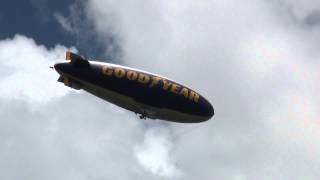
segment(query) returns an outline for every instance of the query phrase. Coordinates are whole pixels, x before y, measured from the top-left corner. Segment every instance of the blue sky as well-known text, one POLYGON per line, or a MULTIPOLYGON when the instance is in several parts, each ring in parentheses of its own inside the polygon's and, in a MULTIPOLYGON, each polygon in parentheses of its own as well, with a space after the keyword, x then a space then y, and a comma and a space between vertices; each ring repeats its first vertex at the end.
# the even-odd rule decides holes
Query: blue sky
POLYGON ((11 38, 16 34, 21 34, 33 38, 38 44, 42 44, 49 48, 54 46, 57 44, 61 44, 67 46, 76 46, 79 51, 84 55, 88 57, 94 57, 101 60, 106 59, 110 61, 115 61, 117 55, 105 52, 109 44, 115 42, 108 36, 104 41, 99 40, 92 28, 92 23, 87 18, 84 11, 84 3, 78 0, 76 4, 74 0, 59 0, 55 1, 45 0, 27 0, 23 1, 15 0, 5 0, 1 2, 0 11, 0 22, 2 25, 0 31, 0 39, 11 38), (69 32, 65 30, 57 20, 56 15, 58 14, 66 17, 70 17, 72 7, 78 9, 74 15, 78 27, 80 27, 78 33, 69 32))
POLYGON ((1 2, 0 11, 0 22, 2 25, 0 32, 0 37, 1 39, 13 37, 16 33, 21 34, 34 38, 38 43, 51 47, 58 43, 64 44, 69 46, 75 44, 75 38, 63 31, 58 23, 55 19, 53 15, 56 12, 60 12, 66 15, 69 11, 69 7, 73 2, 69 0, 58 1, 38 0, 27 0, 23 1, 15 0, 5 0, 1 2))

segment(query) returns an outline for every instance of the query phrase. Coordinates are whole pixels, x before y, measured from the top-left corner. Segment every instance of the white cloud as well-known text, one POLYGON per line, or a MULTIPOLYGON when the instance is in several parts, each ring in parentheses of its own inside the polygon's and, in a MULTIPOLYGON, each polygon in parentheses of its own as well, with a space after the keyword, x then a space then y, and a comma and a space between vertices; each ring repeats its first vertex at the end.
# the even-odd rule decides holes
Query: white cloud
POLYGON ((139 163, 148 171, 156 175, 161 176, 168 177, 166 178, 181 176, 181 174, 174 165, 172 158, 170 158, 170 151, 172 146, 170 141, 167 140, 166 133, 165 129, 156 128, 158 129, 151 129, 145 133, 145 137, 144 144, 136 147, 136 156, 139 163))
POLYGON ((110 177, 121 179, 131 179, 132 175, 141 176, 145 173, 136 160, 133 147, 143 139, 143 129, 138 119, 134 120, 135 115, 109 104, 84 92, 76 93, 57 81, 59 75, 53 70, 48 67, 64 59, 66 47, 58 45, 52 49, 48 49, 42 45, 38 45, 30 38, 18 34, 14 38, 0 41, 0 70, 1 74, 0 85, 0 179, 104 179, 110 177), (129 172, 126 174, 122 171, 129 172))
POLYGON ((0 41, 0 62, 1 66, 0 89, 0 98, 9 99, 30 99, 30 101, 43 102, 47 102, 53 98, 65 95, 69 90, 57 83, 56 84, 57 76, 55 71, 48 68, 55 63, 64 60, 64 55, 67 48, 60 45, 58 45, 54 48, 49 50, 45 47, 35 43, 34 40, 21 35, 17 35, 12 39, 8 39, 0 41))
MULTIPOLYGON (((318 141, 320 135, 316 132, 319 116, 316 110, 319 106, 317 77, 320 75, 317 71, 319 54, 317 49, 318 30, 311 30, 301 25, 303 20, 293 16, 290 6, 295 8, 295 11, 304 11, 305 16, 313 12, 317 2, 311 1, 300 10, 299 1, 254 1, 248 0, 236 2, 231 0, 223 1, 157 1, 121 2, 110 0, 91 0, 89 4, 89 14, 95 22, 97 31, 102 37, 106 33, 112 33, 117 36, 123 53, 123 59, 126 64, 159 73, 186 83, 202 92, 214 104, 216 115, 212 120, 200 125, 199 129, 182 135, 169 146, 163 145, 163 148, 173 148, 169 158, 175 159, 177 168, 185 175, 182 179, 317 179, 320 175, 316 169, 320 168, 316 157, 320 149, 318 141)), ((168 127, 174 132, 190 127, 185 125, 172 125, 168 127)), ((156 161, 159 156, 148 156, 148 166, 157 165, 156 161)))

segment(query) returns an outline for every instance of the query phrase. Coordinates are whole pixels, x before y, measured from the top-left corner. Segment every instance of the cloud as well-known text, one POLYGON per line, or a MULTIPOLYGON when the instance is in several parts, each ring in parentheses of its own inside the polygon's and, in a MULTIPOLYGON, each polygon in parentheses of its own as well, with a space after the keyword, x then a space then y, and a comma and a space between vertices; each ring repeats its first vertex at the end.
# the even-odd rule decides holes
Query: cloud
POLYGON ((54 16, 55 18, 64 30, 70 33, 74 32, 74 28, 72 26, 71 22, 68 21, 68 19, 59 13, 55 13, 54 16))
POLYGON ((70 93, 61 98, 57 98, 44 106, 33 108, 22 101, 14 100, 8 101, 1 99, 0 111, 1 117, 1 141, 0 145, 1 149, 0 175, 1 179, 19 179, 23 178, 38 179, 58 179, 62 178, 69 179, 104 179, 109 177, 113 177, 121 179, 130 179, 133 175, 138 176, 142 176, 144 172, 136 162, 132 149, 142 136, 138 121, 134 121, 132 116, 129 116, 122 112, 117 111, 114 107, 106 105, 106 103, 86 94, 81 95, 70 93), (123 124, 126 124, 126 128, 123 128, 123 124), (127 173, 123 173, 124 169, 127 173))
POLYGON ((152 129, 148 130, 145 134, 144 143, 141 145, 135 148, 136 152, 136 156, 138 161, 141 165, 143 167, 148 171, 156 175, 166 177, 168 178, 182 176, 178 169, 177 170, 172 159, 170 156, 170 150, 172 146, 171 142, 169 141, 167 136, 168 134, 164 128, 158 128, 156 129, 152 129))
POLYGON ((319 26, 320 22, 320 11, 315 11, 309 15, 305 18, 305 23, 310 26, 319 26))
POLYGON ((63 31, 68 33, 72 37, 75 39, 76 45, 80 52, 87 57, 90 58, 94 55, 96 59, 102 59, 102 60, 106 59, 110 62, 120 61, 120 50, 117 43, 114 38, 113 34, 104 33, 103 37, 97 35, 97 33, 94 28, 94 24, 91 16, 87 16, 86 1, 77 1, 69 6, 69 10, 67 13, 58 11, 54 13, 54 17, 56 21, 60 26, 63 31))
POLYGON ((309 3, 305 3, 305 1, 299 0, 281 0, 283 1, 279 1, 279 2, 287 7, 287 9, 291 10, 297 18, 302 19, 306 17, 311 13, 315 11, 316 11, 320 10, 320 2, 316 0, 311 0, 307 2, 309 3))
POLYGON ((59 61, 63 61, 66 47, 59 45, 49 50, 45 47, 35 43, 34 40, 21 35, 17 35, 12 39, 7 39, 0 41, 1 76, 0 81, 0 98, 7 99, 29 99, 30 101, 43 102, 47 102, 56 97, 60 97, 66 94, 68 90, 60 86, 56 82, 56 73, 48 67, 59 61))
MULTIPOLYGON (((301 6, 302 1, 245 1, 237 2, 229 0, 221 2, 215 1, 162 1, 118 2, 111 0, 93 0, 88 3, 89 15, 94 17, 96 31, 103 37, 105 33, 112 33, 118 38, 122 52, 123 62, 128 65, 155 72, 175 79, 196 88, 212 102, 216 110, 216 115, 212 120, 197 126, 196 130, 186 125, 168 125, 173 137, 183 129, 191 131, 177 136, 170 146, 161 145, 172 149, 170 158, 175 159, 176 168, 182 171, 184 175, 183 179, 258 179, 318 179, 319 161, 315 157, 319 155, 318 126, 319 113, 315 109, 319 106, 317 78, 319 74, 317 71, 319 55, 316 40, 320 31, 315 30, 311 33, 309 27, 301 26, 300 15, 302 20, 316 9, 318 1, 311 1, 301 6)), ((158 157, 152 155, 154 162, 158 157)))
MULTIPOLYGON (((38 44, 31 38, 21 35, 17 35, 10 39, 0 40, 0 70, 1 74, 0 83, 0 147, 1 151, 0 172, 0 179, 80 179, 105 179, 111 177, 119 179, 130 179, 138 177, 159 179, 150 172, 145 171, 136 158, 135 147, 143 147, 145 124, 133 114, 86 93, 72 90, 57 82, 58 74, 48 67, 64 59, 66 49, 71 49, 76 52, 76 49, 57 45, 53 49, 48 49, 44 46, 38 44)), ((156 129, 162 125, 157 121, 149 124, 159 125, 151 129, 156 129)), ((156 137, 152 145, 158 146, 156 137)))
MULTIPOLYGON (((187 84, 199 91, 210 100, 215 108, 216 115, 212 120, 199 124, 180 124, 157 121, 142 121, 133 114, 81 91, 77 93, 56 82, 57 74, 47 67, 63 59, 65 47, 60 45, 50 49, 37 44, 30 38, 20 35, 13 38, 0 41, 0 147, 1 151, 0 172, 1 179, 100 179, 290 179, 318 179, 320 143, 319 142, 319 86, 317 82, 319 75, 319 54, 317 44, 318 29, 311 30, 293 18, 290 6, 299 7, 299 1, 281 1, 280 5, 275 1, 204 1, 136 1, 90 0, 85 5, 84 14, 93 24, 93 32, 103 40, 111 35, 121 52, 121 63, 159 73, 187 84)), ((310 1, 304 13, 310 14, 317 2, 310 1)), ((74 27, 80 28, 76 22, 74 27)))

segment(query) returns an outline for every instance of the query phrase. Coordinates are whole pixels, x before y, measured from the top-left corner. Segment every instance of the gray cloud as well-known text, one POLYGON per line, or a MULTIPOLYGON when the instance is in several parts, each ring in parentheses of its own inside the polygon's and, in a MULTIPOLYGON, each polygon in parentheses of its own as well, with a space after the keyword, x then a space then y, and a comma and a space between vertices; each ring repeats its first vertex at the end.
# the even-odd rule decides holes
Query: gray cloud
POLYGON ((317 26, 319 26, 320 24, 320 11, 317 11, 313 12, 305 18, 305 23, 310 26, 312 27, 317 26))

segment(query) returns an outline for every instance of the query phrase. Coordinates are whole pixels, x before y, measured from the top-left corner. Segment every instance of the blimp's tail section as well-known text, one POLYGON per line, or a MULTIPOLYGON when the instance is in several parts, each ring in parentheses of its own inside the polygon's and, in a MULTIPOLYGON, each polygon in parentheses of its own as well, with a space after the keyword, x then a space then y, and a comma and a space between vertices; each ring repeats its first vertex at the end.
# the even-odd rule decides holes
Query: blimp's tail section
MULTIPOLYGON (((67 51, 66 54, 66 59, 69 63, 66 64, 71 64, 73 67, 78 68, 90 68, 90 63, 88 60, 81 56, 76 54, 69 51, 67 51)), ((68 76, 63 73, 60 73, 60 78, 59 76, 58 82, 65 83, 63 84, 74 89, 79 90, 82 88, 82 84, 68 76)))
POLYGON ((76 54, 69 51, 67 51, 66 54, 66 59, 68 62, 69 60, 71 64, 76 67, 88 67, 86 68, 90 67, 90 64, 88 60, 81 56, 76 54))

